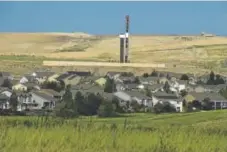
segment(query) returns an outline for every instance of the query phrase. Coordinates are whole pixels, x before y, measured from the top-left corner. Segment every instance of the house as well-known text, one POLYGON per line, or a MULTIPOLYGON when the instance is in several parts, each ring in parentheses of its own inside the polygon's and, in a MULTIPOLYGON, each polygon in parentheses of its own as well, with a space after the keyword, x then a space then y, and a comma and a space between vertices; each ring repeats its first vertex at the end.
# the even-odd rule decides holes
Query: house
POLYGON ((106 76, 111 79, 115 79, 114 80, 120 77, 123 72, 119 72, 111 71, 109 72, 107 72, 106 76))
POLYGON ((167 76, 169 80, 173 81, 180 80, 180 79, 182 75, 182 73, 177 73, 171 72, 161 71, 160 70, 159 75, 161 75, 167 78, 167 76))
POLYGON ((145 88, 143 84, 131 83, 127 84, 124 85, 125 90, 133 90, 144 89, 145 88))
POLYGON ((135 76, 120 76, 116 78, 115 81, 116 82, 120 82, 125 84, 134 83, 136 79, 135 76))
POLYGON ((145 95, 137 91, 119 91, 114 93, 114 97, 115 97, 120 101, 120 105, 122 105, 122 106, 126 104, 128 102, 136 101, 138 104, 142 104, 146 106, 150 107, 153 105, 151 104, 152 98, 145 95))
POLYGON ((57 78, 60 77, 58 76, 60 75, 55 73, 54 75, 48 77, 47 81, 50 82, 58 82, 57 78))
POLYGON ((24 83, 23 85, 27 87, 27 91, 32 90, 40 90, 41 89, 40 86, 34 83, 24 83))
POLYGON ((206 84, 210 77, 210 75, 209 74, 205 74, 200 76, 199 76, 197 80, 197 83, 202 84, 206 84))
POLYGON ((47 80, 49 80, 47 79, 55 74, 54 72, 33 72, 32 75, 33 76, 35 77, 39 84, 41 84, 45 82, 47 80))
POLYGON ((170 81, 172 82, 171 85, 172 87, 176 89, 176 90, 180 92, 180 91, 185 90, 186 90, 186 87, 188 83, 188 81, 182 80, 177 80, 175 81, 170 81))
POLYGON ((26 74, 28 75, 25 75, 18 81, 22 84, 29 82, 32 83, 36 83, 37 81, 34 76, 30 75, 26 74))
POLYGON ((100 78, 96 80, 95 79, 95 83, 102 87, 104 87, 106 83, 107 80, 104 78, 100 78))
POLYGON ((204 93, 200 92, 199 93, 197 92, 191 92, 183 98, 187 102, 197 101, 202 102, 204 99, 209 98, 211 101, 213 105, 212 105, 214 109, 223 109, 227 108, 227 99, 226 99, 218 93, 214 92, 202 92, 204 93))
POLYGON ((8 72, 2 72, 4 71, 0 72, 0 77, 6 79, 12 80, 13 78, 13 76, 8 72))
POLYGON ((145 85, 145 89, 146 88, 149 90, 153 93, 155 93, 155 92, 163 90, 163 86, 165 85, 162 84, 155 84, 151 85, 145 85))
POLYGON ((68 74, 75 75, 82 77, 87 77, 92 75, 93 74, 89 71, 67 71, 68 74))
POLYGON ((166 77, 160 77, 159 80, 160 85, 161 84, 165 84, 166 82, 170 82, 169 81, 166 77))
POLYGON ((75 85, 79 84, 82 78, 81 76, 77 75, 70 75, 70 76, 63 79, 62 81, 64 82, 65 86, 70 85, 75 85))
POLYGON ((175 106, 176 111, 181 112, 183 112, 183 104, 182 100, 179 96, 179 95, 172 93, 168 93, 160 91, 156 92, 152 95, 152 100, 153 106, 157 104, 158 103, 162 103, 166 102, 170 103, 174 108, 175 106))
POLYGON ((97 79, 99 81, 98 79, 103 80, 105 79, 101 79, 103 78, 99 76, 95 76, 91 75, 93 76, 82 77, 81 81, 79 82, 82 83, 95 83, 97 79))
POLYGON ((18 84, 12 86, 12 90, 23 91, 27 91, 27 86, 26 86, 23 84, 18 83, 18 84))
POLYGON ((9 109, 10 108, 9 103, 9 97, 4 94, 0 94, 0 109, 9 109))
POLYGON ((61 101, 60 100, 62 99, 62 95, 58 92, 54 91, 56 90, 48 89, 42 89, 38 92, 46 93, 45 94, 49 95, 57 100, 61 101))
POLYGON ((53 97, 53 96, 48 94, 41 91, 35 91, 31 93, 32 95, 32 102, 37 104, 36 105, 36 106, 33 107, 33 109, 41 109, 45 108, 49 109, 53 109, 56 105, 58 101, 59 100, 53 97))
POLYGON ((151 77, 139 77, 140 83, 143 84, 150 84, 151 85, 160 83, 159 82, 159 77, 155 77, 149 76, 151 77))

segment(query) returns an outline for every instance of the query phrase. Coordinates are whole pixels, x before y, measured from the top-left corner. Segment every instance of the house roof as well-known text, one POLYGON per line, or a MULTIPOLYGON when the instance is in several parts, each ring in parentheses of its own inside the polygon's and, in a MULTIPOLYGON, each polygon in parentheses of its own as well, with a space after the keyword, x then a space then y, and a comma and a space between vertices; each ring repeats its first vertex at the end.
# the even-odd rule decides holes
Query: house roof
POLYGON ((63 80, 71 76, 71 74, 65 73, 61 74, 57 77, 57 80, 63 80))
POLYGON ((126 91, 124 92, 128 94, 132 97, 136 97, 140 99, 150 99, 152 98, 145 95, 144 94, 137 91, 126 91))
POLYGON ((23 85, 27 87, 31 87, 31 88, 39 85, 36 85, 38 84, 27 82, 29 83, 24 83, 23 85))
POLYGON ((159 77, 149 76, 151 77, 141 77, 143 76, 139 77, 139 80, 144 82, 149 81, 158 81, 159 79, 159 77))
POLYGON ((146 87, 150 90, 154 90, 158 89, 163 88, 164 85, 162 84, 155 84, 151 85, 145 85, 145 87, 146 87))
POLYGON ((3 84, 5 79, 2 77, 0 77, 0 85, 2 85, 3 84))
POLYGON ((111 71, 109 71, 109 73, 108 71, 106 75, 108 75, 113 76, 118 74, 122 74, 124 72, 111 71))
POLYGON ((8 100, 10 98, 8 97, 4 94, 0 94, 0 101, 3 100, 8 100))
POLYGON ((167 99, 178 99, 179 98, 176 94, 172 93, 167 93, 163 91, 158 91, 153 94, 153 95, 158 98, 167 99))
POLYGON ((23 76, 30 82, 35 81, 36 81, 35 77, 31 75, 27 74, 23 76))
POLYGON ((8 72, 2 72, 4 71, 0 72, 0 76, 3 77, 8 77, 12 75, 8 72))
POLYGON ((130 84, 125 84, 125 87, 129 89, 134 89, 139 88, 137 87, 141 84, 133 83, 128 83, 130 84))
POLYGON ((48 101, 56 101, 58 100, 52 97, 52 96, 40 91, 35 91, 31 93, 41 97, 42 98, 48 101))
POLYGON ((217 101, 221 100, 222 101, 226 101, 227 103, 227 100, 222 96, 218 93, 208 92, 199 93, 195 92, 190 92, 189 94, 193 96, 196 100, 200 100, 200 101, 206 98, 209 98, 214 101, 217 101))
POLYGON ((42 78, 43 77, 49 77, 55 74, 54 72, 34 72, 36 73, 36 77, 42 78))
POLYGON ((52 96, 61 96, 61 94, 60 93, 55 91, 56 90, 48 89, 41 89, 40 92, 42 92, 52 96))
POLYGON ((93 74, 89 71, 67 71, 68 74, 72 74, 80 76, 90 76, 93 74))
POLYGON ((119 92, 115 92, 114 95, 115 96, 118 98, 119 98, 124 101, 130 101, 131 99, 130 95, 124 92, 120 91, 119 92))

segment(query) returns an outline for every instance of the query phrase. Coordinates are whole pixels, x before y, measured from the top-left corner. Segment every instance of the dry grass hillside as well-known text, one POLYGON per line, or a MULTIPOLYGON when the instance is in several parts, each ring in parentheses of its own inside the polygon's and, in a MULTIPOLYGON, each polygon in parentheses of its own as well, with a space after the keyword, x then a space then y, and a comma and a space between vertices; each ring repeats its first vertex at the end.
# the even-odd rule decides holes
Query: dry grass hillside
MULTIPOLYGON (((58 60, 62 60, 66 59, 102 61, 115 60, 119 60, 119 40, 118 36, 97 36, 81 33, 0 33, 0 55, 8 56, 21 55, 25 55, 50 58, 58 58, 58 60)), ((130 38, 130 55, 129 55, 131 62, 165 63, 171 68, 174 64, 178 67, 195 67, 203 69, 215 68, 221 68, 222 63, 227 57, 227 37, 184 36, 132 36, 130 38)))

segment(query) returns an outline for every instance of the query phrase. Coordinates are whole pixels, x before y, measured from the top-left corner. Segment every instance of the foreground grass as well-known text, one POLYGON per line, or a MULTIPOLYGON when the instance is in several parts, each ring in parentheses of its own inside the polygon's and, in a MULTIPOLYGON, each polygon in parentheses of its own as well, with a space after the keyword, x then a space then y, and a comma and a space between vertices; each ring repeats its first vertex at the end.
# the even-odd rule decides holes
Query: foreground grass
POLYGON ((0 151, 12 152, 16 151, 31 152, 29 151, 64 152, 72 152, 76 151, 81 152, 101 152, 103 151, 124 152, 205 152, 209 151, 226 152, 227 150, 226 140, 227 130, 227 111, 217 111, 213 112, 188 113, 182 114, 165 114, 161 115, 145 114, 140 114, 126 115, 125 117, 115 118, 79 117, 81 118, 70 120, 63 120, 54 118, 42 117, 0 117, 0 151))

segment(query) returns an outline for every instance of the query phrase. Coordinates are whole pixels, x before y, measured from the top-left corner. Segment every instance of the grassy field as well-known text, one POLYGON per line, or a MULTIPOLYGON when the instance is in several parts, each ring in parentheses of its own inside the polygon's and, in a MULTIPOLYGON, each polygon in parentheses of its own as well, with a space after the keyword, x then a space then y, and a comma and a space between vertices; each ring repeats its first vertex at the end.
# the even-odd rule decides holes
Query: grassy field
POLYGON ((66 120, 44 117, 0 117, 0 151, 7 152, 12 152, 16 151, 21 152, 39 151, 54 152, 71 152, 75 151, 82 152, 162 152, 205 152, 209 151, 216 152, 226 152, 227 148, 226 142, 227 128, 227 110, 221 111, 177 114, 164 114, 160 115, 148 114, 133 114, 125 115, 125 117, 113 118, 83 117, 71 120, 66 120))
MULTIPOLYGON (((80 33, 0 33, 0 58, 1 66, 7 62, 17 65, 19 60, 21 65, 28 67, 28 63, 35 64, 33 66, 42 67, 41 61, 46 60, 87 61, 98 61, 119 60, 119 40, 118 36, 96 36, 80 33), (19 56, 26 56, 26 58, 18 57, 19 56)), ((132 35, 130 38, 130 58, 131 62, 140 63, 151 63, 166 64, 170 71, 182 72, 182 70, 188 72, 203 72, 207 70, 214 69, 219 72, 226 72, 226 68, 222 63, 227 57, 227 37, 212 37, 190 36, 183 36, 191 39, 187 41, 180 36, 146 36, 132 35)), ((7 67, 8 69, 12 69, 11 67, 7 67)))

